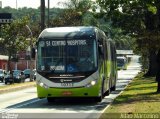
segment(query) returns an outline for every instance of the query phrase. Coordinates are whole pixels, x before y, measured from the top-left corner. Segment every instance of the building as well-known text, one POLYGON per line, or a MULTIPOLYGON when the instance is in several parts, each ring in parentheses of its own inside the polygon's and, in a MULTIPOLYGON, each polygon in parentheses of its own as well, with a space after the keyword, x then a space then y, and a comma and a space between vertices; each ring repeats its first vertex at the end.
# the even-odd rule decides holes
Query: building
POLYGON ((10 61, 10 69, 8 66, 8 56, 2 55, 0 55, 0 69, 7 70, 12 70, 16 69, 20 70, 29 69, 32 67, 33 70, 35 67, 35 60, 31 60, 27 58, 29 56, 26 55, 26 51, 22 51, 18 53, 18 61, 10 61))
POLYGON ((35 66, 35 60, 30 60, 30 56, 27 54, 30 54, 26 51, 19 51, 16 56, 18 58, 16 60, 11 62, 11 70, 16 69, 20 70, 29 69, 32 67, 34 70, 35 66))
POLYGON ((0 69, 7 70, 8 57, 9 56, 0 55, 0 69))

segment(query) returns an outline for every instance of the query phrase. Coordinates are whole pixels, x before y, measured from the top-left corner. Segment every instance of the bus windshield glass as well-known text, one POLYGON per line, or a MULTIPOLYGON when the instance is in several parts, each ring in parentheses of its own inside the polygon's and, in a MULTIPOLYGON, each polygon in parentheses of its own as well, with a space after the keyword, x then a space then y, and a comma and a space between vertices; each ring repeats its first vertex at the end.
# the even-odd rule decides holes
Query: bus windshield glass
POLYGON ((95 40, 91 39, 85 39, 67 40, 61 39, 63 40, 49 39, 41 39, 43 40, 39 40, 38 45, 37 57, 38 65, 37 67, 39 71, 45 71, 59 73, 66 73, 83 72, 92 71, 96 70, 97 66, 96 44, 95 40))

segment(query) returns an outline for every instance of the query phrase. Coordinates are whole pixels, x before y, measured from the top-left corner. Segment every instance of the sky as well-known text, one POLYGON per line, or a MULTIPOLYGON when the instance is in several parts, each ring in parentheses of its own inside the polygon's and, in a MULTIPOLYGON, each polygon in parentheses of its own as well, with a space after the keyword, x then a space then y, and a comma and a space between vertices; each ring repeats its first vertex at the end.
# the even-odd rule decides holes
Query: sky
MULTIPOLYGON (((20 8, 25 7, 38 8, 40 5, 40 0, 4 0, 0 0, 1 1, 2 1, 2 8, 7 7, 5 6, 9 6, 13 8, 16 8, 16 1, 17 1, 17 7, 20 8)), ((50 5, 51 9, 53 7, 64 7, 59 5, 58 6, 58 2, 63 2, 68 0, 50 0, 50 5)), ((48 0, 45 0, 46 7, 48 4, 48 0)))

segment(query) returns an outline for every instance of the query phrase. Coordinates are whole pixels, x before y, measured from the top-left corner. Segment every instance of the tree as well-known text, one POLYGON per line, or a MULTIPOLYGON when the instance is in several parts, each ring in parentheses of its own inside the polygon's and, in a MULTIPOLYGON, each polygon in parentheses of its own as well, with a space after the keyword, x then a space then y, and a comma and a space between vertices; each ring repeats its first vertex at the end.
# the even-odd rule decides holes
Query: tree
POLYGON ((133 47, 133 42, 135 41, 131 36, 131 35, 125 33, 124 30, 120 29, 122 28, 117 28, 113 26, 111 21, 107 19, 105 19, 105 15, 104 17, 97 19, 98 23, 98 25, 97 26, 105 32, 107 36, 115 42, 116 48, 116 49, 121 50, 126 50, 124 49, 129 50, 131 50, 133 47))
POLYGON ((80 14, 74 10, 70 9, 67 9, 57 17, 55 19, 51 20, 50 26, 54 27, 65 26, 80 26, 81 24, 81 20, 80 20, 82 16, 80 15, 82 14, 80 14))
POLYGON ((63 2, 59 2, 59 4, 64 6, 65 7, 69 9, 76 10, 76 11, 82 13, 80 14, 85 14, 87 12, 92 8, 94 7, 95 2, 94 2, 91 0, 69 0, 71 1, 63 2))
POLYGON ((0 39, 1 37, 0 43, 7 53, 8 57, 9 55, 8 64, 8 70, 10 70, 10 64, 11 58, 15 58, 17 52, 21 50, 25 50, 28 46, 29 45, 27 41, 26 40, 26 39, 30 34, 27 29, 26 26, 27 25, 29 20, 28 17, 24 17, 24 18, 16 20, 15 20, 10 24, 2 25, 1 28, 1 34, 0 39))
POLYGON ((84 25, 89 25, 90 23, 92 24, 96 24, 96 21, 93 16, 89 10, 91 10, 92 9, 94 4, 93 4, 94 2, 90 0, 69 0, 71 1, 63 2, 59 2, 59 4, 64 6, 65 8, 61 14, 54 19, 53 20, 52 19, 51 26, 78 26, 82 25, 86 24, 84 25), (89 19, 85 18, 88 17, 89 17, 89 19))
POLYGON ((134 49, 137 49, 137 51, 141 52, 142 56, 148 56, 149 62, 149 66, 147 75, 155 75, 157 67, 155 59, 156 55, 155 53, 160 45, 160 39, 159 35, 160 25, 160 1, 158 0, 135 0, 137 1, 130 0, 124 1, 126 0, 108 0, 106 1, 102 0, 98 0, 99 5, 102 7, 102 10, 107 17, 113 22, 113 26, 121 27, 127 33, 129 33, 137 39, 136 41, 137 47, 134 49))

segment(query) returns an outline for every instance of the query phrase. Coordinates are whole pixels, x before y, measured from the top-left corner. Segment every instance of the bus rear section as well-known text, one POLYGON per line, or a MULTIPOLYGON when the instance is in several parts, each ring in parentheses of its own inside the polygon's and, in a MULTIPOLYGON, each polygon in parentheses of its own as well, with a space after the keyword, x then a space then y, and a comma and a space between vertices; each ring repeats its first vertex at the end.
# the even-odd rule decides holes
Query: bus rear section
POLYGON ((94 28, 90 27, 68 27, 66 28, 53 28, 44 30, 40 35, 37 44, 37 64, 36 62, 37 70, 36 80, 37 82, 37 93, 39 98, 47 98, 49 102, 56 98, 67 97, 88 97, 96 99, 96 101, 101 101, 105 92, 105 91, 109 90, 109 79, 106 80, 104 85, 104 69, 107 65, 104 60, 100 55, 99 50, 100 49, 98 44, 97 33, 94 28))

